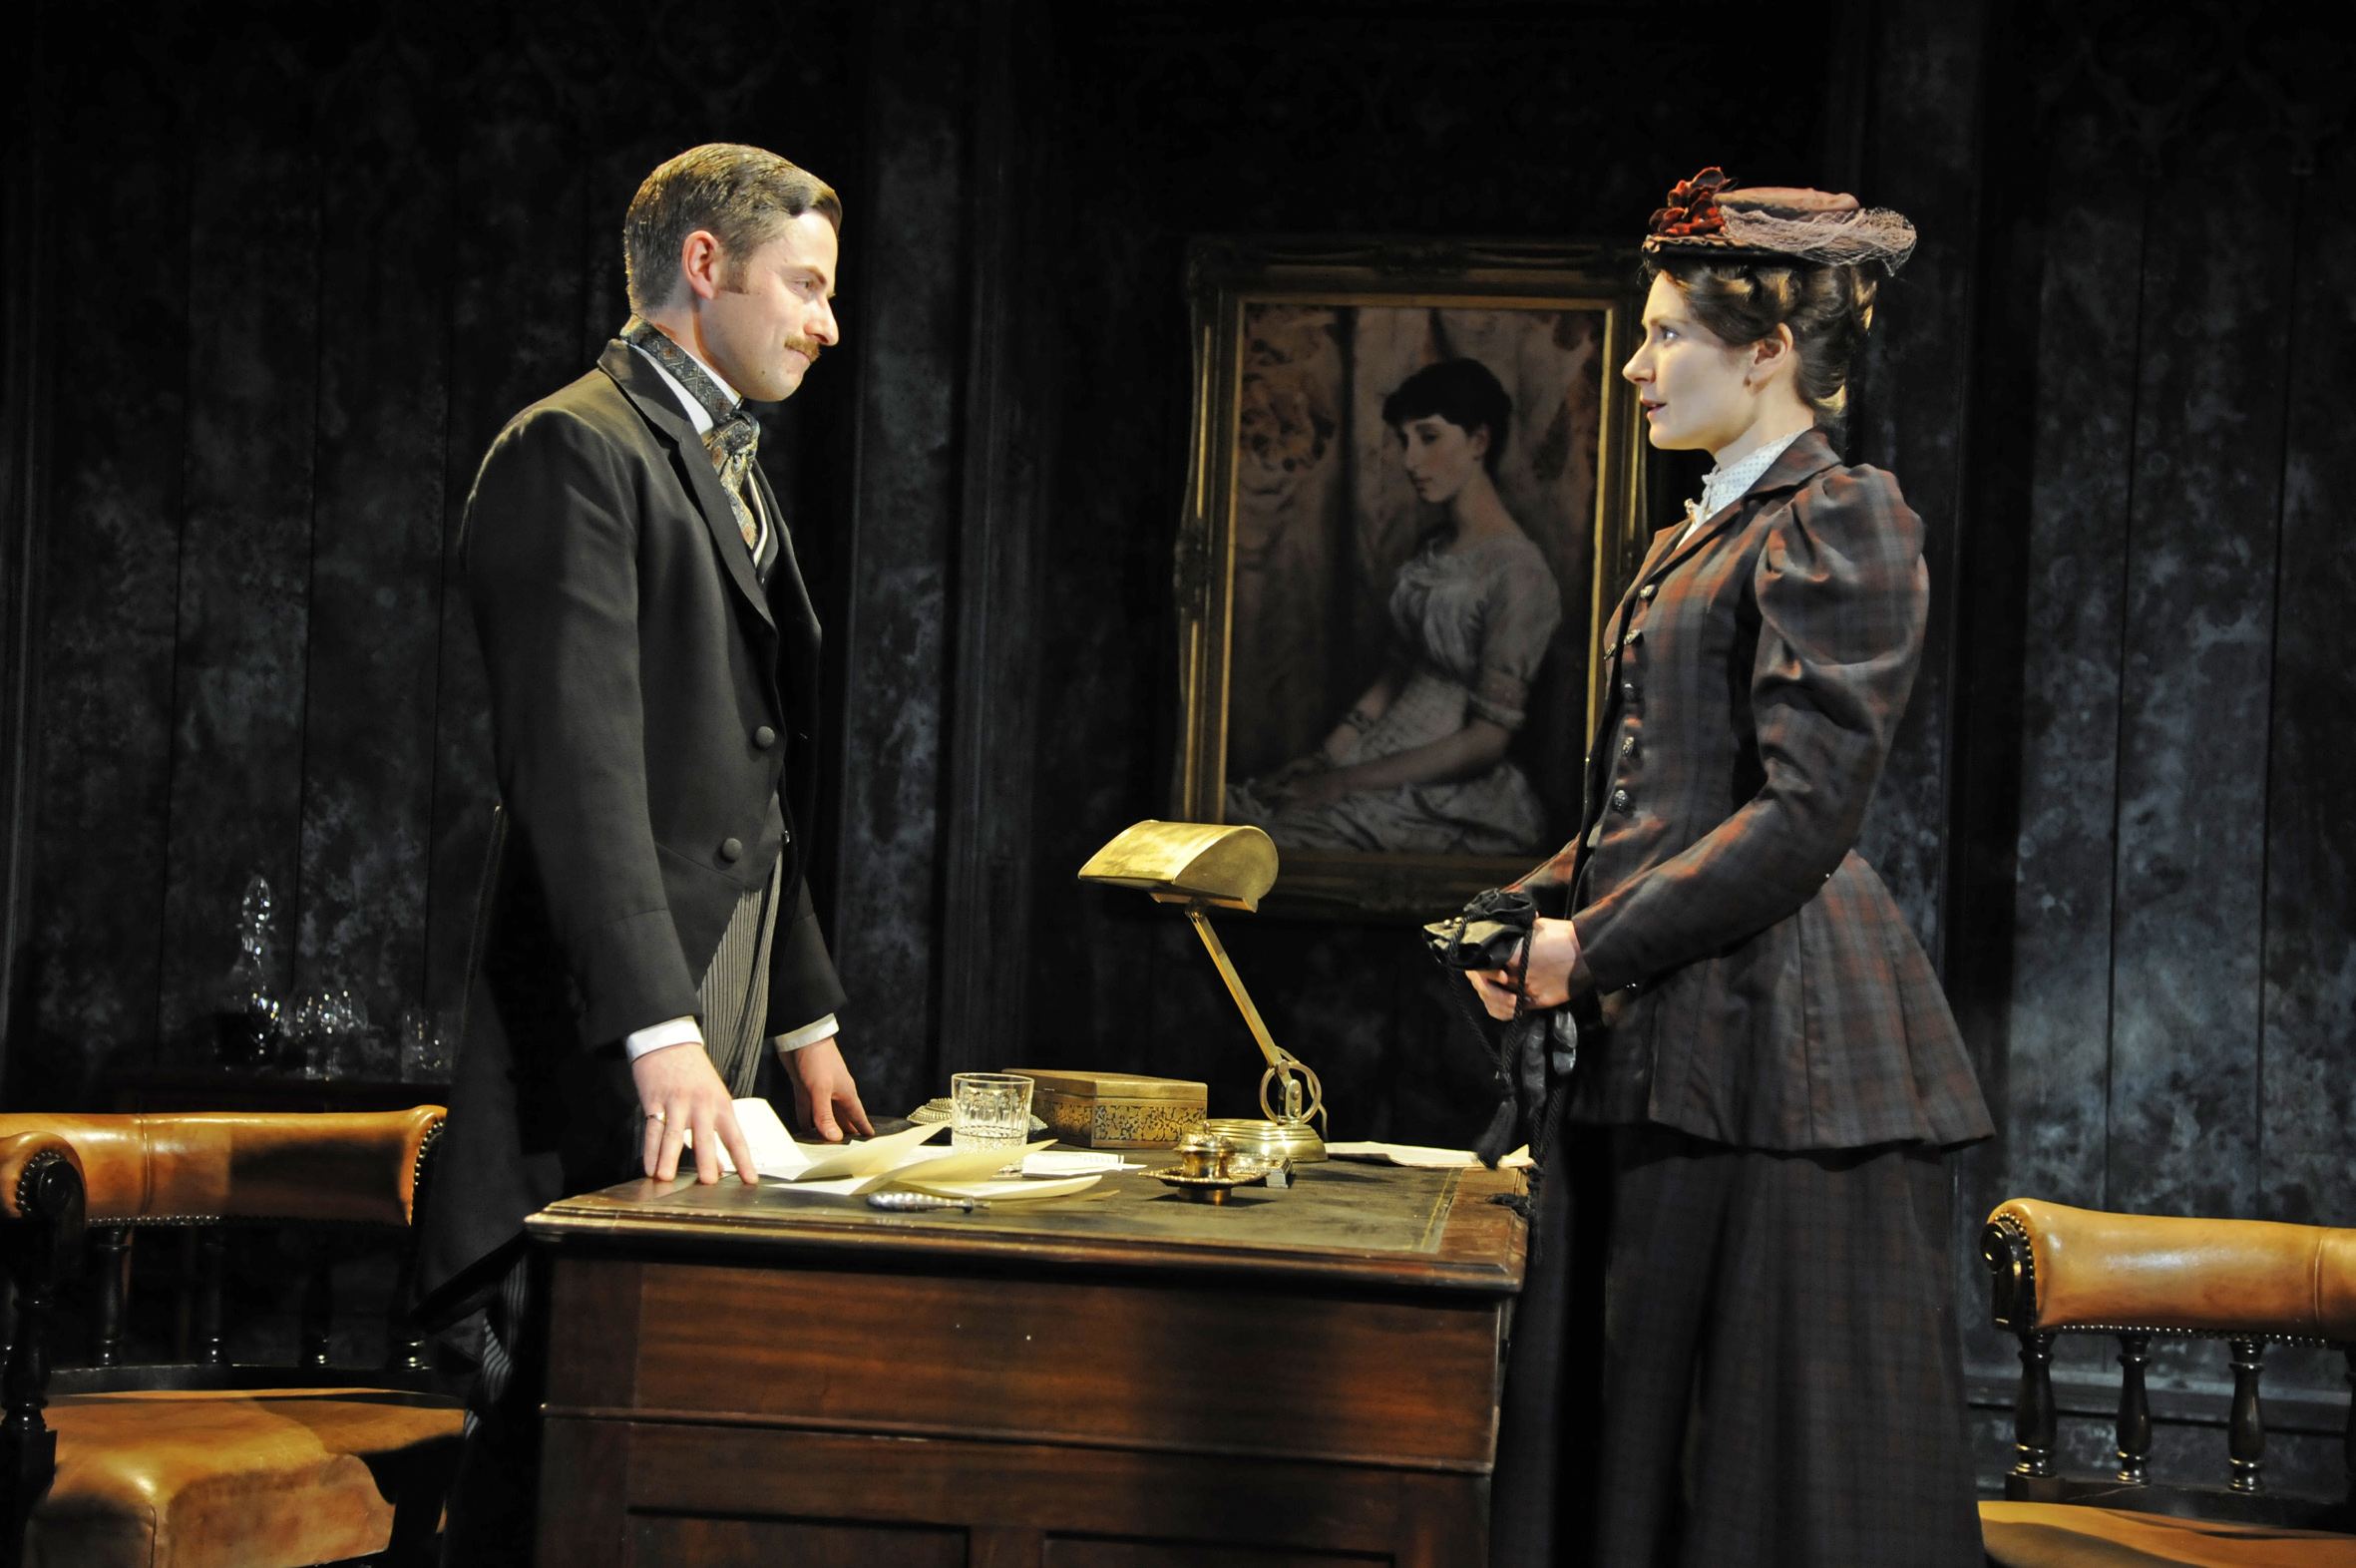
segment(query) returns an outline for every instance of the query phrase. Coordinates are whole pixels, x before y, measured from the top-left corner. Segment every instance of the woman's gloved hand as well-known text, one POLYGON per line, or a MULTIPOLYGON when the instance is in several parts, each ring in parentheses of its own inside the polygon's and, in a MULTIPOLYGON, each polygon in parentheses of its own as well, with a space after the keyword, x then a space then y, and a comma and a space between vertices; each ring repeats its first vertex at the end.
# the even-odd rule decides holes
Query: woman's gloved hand
POLYGON ((1507 963, 1495 968, 1468 972, 1476 992, 1489 1016, 1505 1021, 1515 1017, 1517 1004, 1526 1010, 1558 1007, 1593 984, 1585 970, 1574 924, 1568 920, 1536 918, 1525 949, 1507 963))
POLYGON ((1576 936, 1569 922, 1540 918, 1535 900, 1523 891, 1503 889, 1481 893, 1456 915, 1424 927, 1425 939, 1441 965, 1466 977, 1487 1013, 1507 1026, 1491 1031, 1465 1006, 1467 1025, 1491 1052, 1499 1101, 1490 1124, 1473 1145, 1483 1163, 1492 1167, 1516 1141, 1528 1141, 1535 1150, 1542 1140, 1552 1094, 1576 1066, 1576 1028, 1566 1015, 1546 1010, 1564 1002, 1581 979, 1576 936), (1525 1000, 1520 990, 1527 978, 1533 988, 1525 1000))
POLYGON ((1541 1010, 1562 1005, 1574 994, 1590 987, 1572 921, 1541 918, 1530 895, 1516 890, 1491 890, 1471 900, 1457 916, 1425 926, 1426 940, 1443 966, 1466 972, 1487 1013, 1499 1020, 1513 1020, 1517 1010, 1541 1010))

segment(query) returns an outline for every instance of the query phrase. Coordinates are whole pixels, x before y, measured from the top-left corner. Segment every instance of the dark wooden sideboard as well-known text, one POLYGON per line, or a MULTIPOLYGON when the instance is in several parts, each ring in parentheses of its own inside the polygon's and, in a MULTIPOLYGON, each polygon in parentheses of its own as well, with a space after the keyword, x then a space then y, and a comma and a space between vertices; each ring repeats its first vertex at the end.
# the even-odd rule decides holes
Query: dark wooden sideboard
POLYGON ((115 1076, 110 1083, 110 1110, 122 1113, 254 1111, 259 1112, 370 1112, 408 1108, 421 1104, 446 1104, 453 1089, 448 1082, 377 1079, 312 1079, 286 1074, 213 1067, 140 1068, 115 1076))
POLYGON ((1329 1568, 1345 1563, 1483 1566, 1502 1351, 1523 1268, 1524 1223, 1490 1198, 1522 1190, 1515 1172, 1420 1172, 1336 1163, 1306 1168, 1296 1186, 1215 1208, 1188 1204, 1138 1174, 1108 1179, 1092 1194, 975 1214, 901 1216, 783 1187, 639 1182, 557 1204, 530 1223, 551 1264, 553 1328, 541 1558, 543 1565, 969 1565, 984 1568, 1329 1568))

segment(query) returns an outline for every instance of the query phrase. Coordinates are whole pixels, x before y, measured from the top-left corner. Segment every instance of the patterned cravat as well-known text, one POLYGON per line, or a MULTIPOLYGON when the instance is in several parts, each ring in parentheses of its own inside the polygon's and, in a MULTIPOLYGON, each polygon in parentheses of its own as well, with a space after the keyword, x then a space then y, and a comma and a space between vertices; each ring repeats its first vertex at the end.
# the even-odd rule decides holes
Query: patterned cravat
POLYGON ((760 531, 744 491, 759 439, 759 426, 740 401, 731 398, 690 354, 650 323, 634 314, 621 331, 622 339, 652 356, 700 405, 712 423, 701 439, 729 499, 747 549, 760 558, 760 531))

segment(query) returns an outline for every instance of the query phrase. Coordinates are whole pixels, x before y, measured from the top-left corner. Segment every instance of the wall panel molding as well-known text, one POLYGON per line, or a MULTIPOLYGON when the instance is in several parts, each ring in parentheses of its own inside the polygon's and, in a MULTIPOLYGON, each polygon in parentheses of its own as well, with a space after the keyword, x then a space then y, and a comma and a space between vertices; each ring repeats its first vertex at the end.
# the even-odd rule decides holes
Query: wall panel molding
POLYGON ((957 545, 956 624, 944 861, 942 1073, 999 1067, 1023 1060, 1028 1037, 1026 958, 1031 924, 1033 779, 1037 763, 1039 551, 1054 459, 1053 333, 1040 328, 1037 281, 1051 170, 1037 119, 1051 48, 1041 8, 1015 0, 995 0, 982 11, 974 137, 972 330, 968 347, 963 494, 957 545))
POLYGON ((834 954, 850 1002, 842 1017, 844 1046, 867 1100, 881 1111, 902 1111, 937 1093, 941 994, 943 840, 948 807, 953 599, 965 475, 961 428, 971 340, 971 105, 977 13, 949 0, 905 0, 872 11, 865 192, 846 217, 859 225, 859 269, 845 281, 861 298, 857 339, 845 342, 859 365, 857 444, 846 612, 828 634, 845 645, 839 830, 829 852, 836 863, 834 954))
POLYGON ((23 38, 26 91, 9 95, 0 124, 0 1096, 8 1082, 11 1048, 31 1014, 23 962, 30 939, 28 903, 37 820, 32 789, 39 665, 39 610, 49 406, 49 248, 47 241, 48 73, 43 68, 47 13, 35 12, 23 38))

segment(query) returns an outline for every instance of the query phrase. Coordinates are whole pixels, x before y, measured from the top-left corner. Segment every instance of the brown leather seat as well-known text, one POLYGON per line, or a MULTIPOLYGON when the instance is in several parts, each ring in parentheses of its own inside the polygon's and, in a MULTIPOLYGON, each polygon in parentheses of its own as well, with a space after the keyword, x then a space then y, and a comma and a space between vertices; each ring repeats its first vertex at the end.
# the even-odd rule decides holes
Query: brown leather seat
POLYGON ((1980 1503, 1984 1544, 1990 1560, 2007 1568, 2356 1568, 2356 1536, 2188 1519, 2072 1504, 1990 1501, 1980 1503))
POLYGON ((59 1474, 34 1514, 27 1536, 28 1564, 81 1568, 298 1568, 381 1552, 391 1535, 395 1498, 408 1468, 437 1461, 446 1469, 462 1428, 463 1411, 429 1395, 356 1388, 241 1393, 161 1391, 59 1396, 45 1412, 59 1437, 59 1474))

